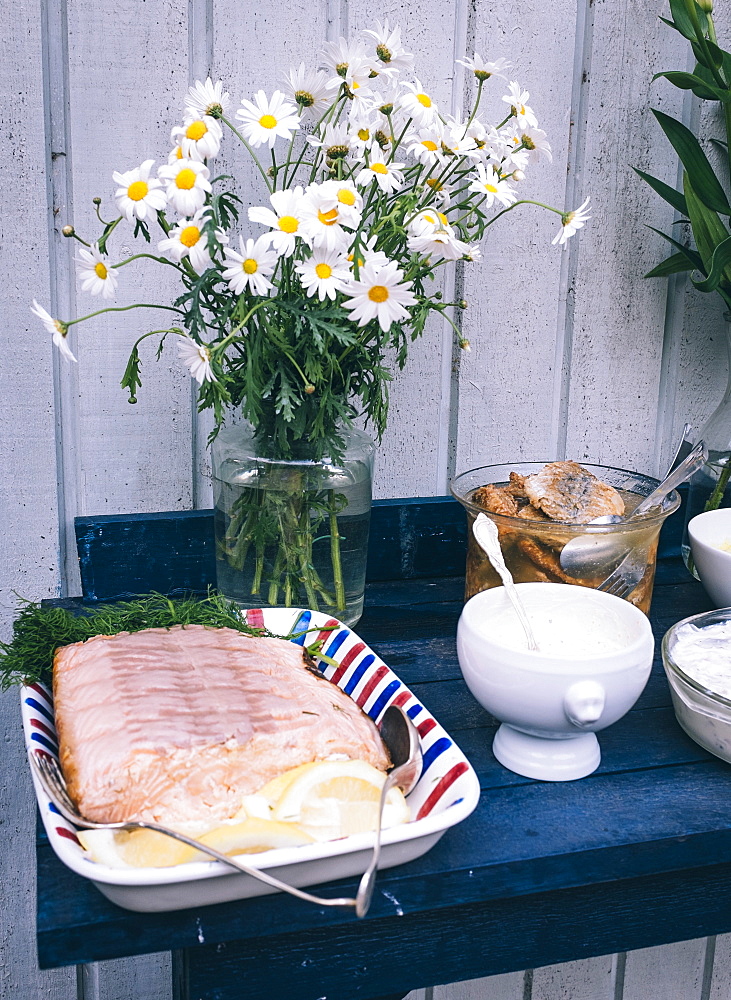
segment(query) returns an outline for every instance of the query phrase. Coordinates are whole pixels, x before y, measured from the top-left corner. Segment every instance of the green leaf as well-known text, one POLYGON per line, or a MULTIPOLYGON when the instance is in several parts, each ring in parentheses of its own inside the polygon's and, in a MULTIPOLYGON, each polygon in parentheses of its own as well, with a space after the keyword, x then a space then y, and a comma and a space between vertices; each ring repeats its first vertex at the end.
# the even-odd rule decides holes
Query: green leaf
POLYGON ((692 267, 705 273, 705 268, 703 260, 698 252, 680 243, 672 237, 651 226, 647 227, 671 244, 688 260, 692 267))
POLYGON ((676 253, 667 258, 650 271, 646 273, 643 277, 647 278, 658 277, 666 277, 676 273, 685 272, 693 270, 693 265, 683 253, 676 253))
POLYGON ((658 110, 652 109, 657 120, 676 151, 687 172, 692 179, 694 191, 704 204, 715 212, 731 215, 731 208, 722 187, 715 174, 706 156, 692 132, 678 121, 658 110))
POLYGON ((731 102, 731 91, 723 90, 712 84, 708 83, 698 75, 691 73, 679 71, 667 71, 656 73, 653 77, 653 81, 659 78, 664 78, 680 89, 685 90, 690 90, 698 97, 703 100, 714 100, 726 103, 731 102))
MULTIPOLYGON (((671 13, 674 22, 673 26, 688 39, 693 40, 697 38, 696 31, 690 15, 687 10, 684 0, 669 0, 671 13)), ((707 30, 707 19, 705 14, 696 4, 696 8, 701 29, 705 33, 707 30)))
POLYGON ((726 271, 731 261, 731 235, 721 243, 714 250, 707 278, 702 281, 696 281, 691 277, 694 285, 701 291, 706 292, 715 291, 724 277, 728 279, 731 275, 727 275, 726 271))
POLYGON ((709 274, 716 247, 728 238, 729 233, 715 212, 710 210, 700 199, 686 170, 683 176, 684 189, 690 222, 698 251, 703 261, 705 274, 709 274))
POLYGON ((682 215, 687 216, 687 208, 683 194, 664 182, 638 169, 633 167, 636 173, 652 187, 656 192, 682 215))
POLYGON ((128 389, 129 393, 129 401, 132 405, 137 402, 136 395, 136 391, 142 385, 139 372, 140 368, 140 360, 138 351, 136 345, 132 350, 122 379, 120 384, 123 389, 128 389))

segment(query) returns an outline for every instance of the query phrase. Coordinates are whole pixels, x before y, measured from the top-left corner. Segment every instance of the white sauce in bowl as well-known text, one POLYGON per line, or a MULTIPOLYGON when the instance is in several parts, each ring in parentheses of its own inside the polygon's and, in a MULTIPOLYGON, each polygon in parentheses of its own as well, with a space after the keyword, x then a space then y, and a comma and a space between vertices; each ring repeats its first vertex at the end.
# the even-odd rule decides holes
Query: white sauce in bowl
POLYGON ((700 627, 688 623, 677 630, 671 653, 673 660, 687 675, 707 689, 731 700, 731 620, 700 627))

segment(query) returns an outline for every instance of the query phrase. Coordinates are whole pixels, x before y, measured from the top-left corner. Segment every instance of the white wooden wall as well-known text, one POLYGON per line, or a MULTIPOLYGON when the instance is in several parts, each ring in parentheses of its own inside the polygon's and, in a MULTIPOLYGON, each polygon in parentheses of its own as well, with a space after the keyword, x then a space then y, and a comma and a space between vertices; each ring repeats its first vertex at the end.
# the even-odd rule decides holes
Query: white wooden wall
MULTIPOLYGON (((204 437, 193 416, 191 381, 174 361, 146 359, 138 405, 130 407, 118 386, 133 332, 146 330, 153 314, 131 313, 83 327, 71 337, 79 366, 61 366, 48 337, 28 311, 34 295, 55 315, 72 316, 77 306, 71 259, 75 248, 58 234, 66 221, 92 235, 92 196, 112 197, 111 171, 163 156, 189 80, 221 76, 235 99, 274 85, 289 65, 309 60, 321 41, 367 26, 373 13, 402 25, 423 79, 445 107, 462 108, 470 81, 452 59, 465 53, 510 58, 553 145, 554 162, 532 171, 525 191, 570 208, 592 194, 594 218, 564 252, 550 245, 556 218, 529 208, 497 225, 484 248, 485 262, 456 277, 470 304, 464 324, 473 352, 455 353, 451 331, 434 326, 417 346, 393 390, 390 426, 379 454, 376 490, 380 497, 444 494, 453 472, 491 462, 568 457, 658 472, 686 419, 698 427, 722 394, 726 376, 719 301, 688 291, 683 282, 643 281, 640 276, 664 256, 664 244, 645 225, 668 229, 672 215, 629 168, 634 164, 674 184, 678 168, 649 111, 652 105, 697 121, 699 110, 664 83, 649 85, 653 71, 684 67, 688 56, 678 36, 658 22, 665 0, 439 0, 380 0, 307 0, 299 5, 270 0, 116 0, 24 0, 0 5, 0 103, 2 119, 0 255, 2 417, 0 421, 0 629, 8 636, 16 592, 30 599, 78 592, 72 526, 74 515, 189 508, 209 504, 204 437)), ((4 749, 0 757, 0 996, 22 1000, 169 1000, 167 956, 40 973, 34 963, 33 811, 20 739, 17 695, 12 691, 0 699, 4 749)), ((418 992, 418 1000, 600 1000, 719 1000, 729 994, 731 939, 725 936, 418 992)), ((139 268, 129 300, 165 301, 166 290, 139 268)), ((731 18, 719 32, 731 44, 731 18)))

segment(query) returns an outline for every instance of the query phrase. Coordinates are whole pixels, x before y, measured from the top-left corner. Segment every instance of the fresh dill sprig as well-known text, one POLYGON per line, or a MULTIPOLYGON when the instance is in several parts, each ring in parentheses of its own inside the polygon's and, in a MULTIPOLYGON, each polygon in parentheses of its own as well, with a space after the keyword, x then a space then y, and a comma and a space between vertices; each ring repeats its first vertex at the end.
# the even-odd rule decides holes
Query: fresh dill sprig
POLYGON ((134 632, 149 628, 167 628, 177 625, 199 624, 214 627, 227 627, 255 636, 269 634, 266 630, 253 628, 247 625, 237 605, 212 592, 206 598, 194 597, 170 598, 157 592, 131 600, 105 605, 92 611, 82 607, 79 614, 73 614, 67 609, 30 602, 24 603, 14 623, 12 639, 8 643, 0 642, 0 689, 5 690, 18 683, 51 682, 54 651, 60 647, 85 640, 97 635, 112 635, 122 632, 134 632))

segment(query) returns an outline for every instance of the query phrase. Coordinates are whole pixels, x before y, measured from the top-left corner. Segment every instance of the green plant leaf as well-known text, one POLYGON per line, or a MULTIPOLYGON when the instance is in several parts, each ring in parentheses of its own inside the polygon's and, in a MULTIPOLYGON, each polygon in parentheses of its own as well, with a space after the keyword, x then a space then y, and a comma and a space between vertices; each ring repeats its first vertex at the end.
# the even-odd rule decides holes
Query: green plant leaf
POLYGON ((682 253, 676 253, 667 258, 650 271, 646 273, 643 277, 647 278, 658 277, 666 277, 676 273, 685 272, 693 270, 694 264, 682 253))
POLYGON ((707 275, 710 271, 713 258, 716 247, 727 239, 729 235, 728 231, 715 212, 709 209, 700 199, 686 170, 683 176, 684 189, 690 222, 698 251, 703 261, 703 270, 707 275))
POLYGON ((642 171, 637 168, 633 167, 636 173, 652 187, 662 198, 668 202, 679 212, 683 215, 687 216, 687 208, 683 194, 664 182, 642 171))
POLYGON ((703 100, 715 100, 724 103, 731 102, 731 91, 722 89, 707 82, 696 74, 679 71, 666 71, 657 73, 653 77, 653 81, 659 78, 664 78, 680 89, 685 90, 690 90, 698 97, 703 100))
POLYGON ((652 226, 647 227, 664 239, 677 249, 689 262, 694 268, 706 274, 704 262, 702 258, 698 252, 682 244, 670 236, 652 226))
POLYGON ((709 208, 722 214, 731 215, 731 208, 722 187, 698 141, 690 130, 680 122, 658 110, 652 109, 653 113, 664 132, 676 151, 686 171, 692 179, 693 188, 700 200, 709 208))
MULTIPOLYGON (((687 38, 692 40, 697 37, 694 25, 685 5, 684 0, 669 0, 670 9, 674 24, 673 25, 677 30, 687 38)), ((707 19, 705 13, 699 8, 697 8, 698 17, 702 31, 707 32, 707 19)))
POLYGON ((730 236, 716 247, 711 260, 711 265, 708 271, 708 276, 702 281, 697 281, 690 277, 694 285, 701 291, 706 292, 715 291, 724 277, 731 278, 731 273, 727 275, 726 272, 731 261, 731 236, 730 236))

